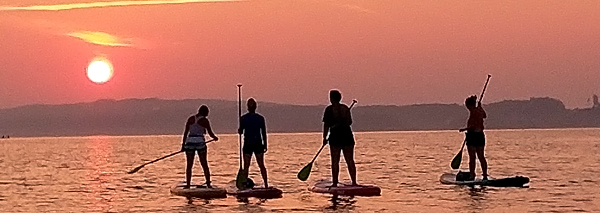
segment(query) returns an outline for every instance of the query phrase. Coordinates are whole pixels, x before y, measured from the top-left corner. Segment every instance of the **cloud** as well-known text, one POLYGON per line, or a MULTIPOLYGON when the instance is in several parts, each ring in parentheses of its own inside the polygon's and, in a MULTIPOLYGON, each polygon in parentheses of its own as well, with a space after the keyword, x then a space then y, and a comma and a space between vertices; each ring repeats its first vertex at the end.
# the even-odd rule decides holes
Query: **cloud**
POLYGON ((86 42, 99 45, 116 47, 117 46, 124 46, 126 47, 133 46, 133 39, 129 38, 122 38, 106 33, 102 32, 84 31, 74 32, 66 34, 72 37, 78 38, 86 42))
POLYGON ((53 11, 68 10, 77 9, 98 8, 109 7, 130 6, 149 5, 172 4, 198 3, 219 2, 230 2, 245 1, 243 0, 145 0, 141 1, 112 1, 81 3, 58 4, 50 5, 40 5, 18 6, 0 6, 0 11, 53 11))

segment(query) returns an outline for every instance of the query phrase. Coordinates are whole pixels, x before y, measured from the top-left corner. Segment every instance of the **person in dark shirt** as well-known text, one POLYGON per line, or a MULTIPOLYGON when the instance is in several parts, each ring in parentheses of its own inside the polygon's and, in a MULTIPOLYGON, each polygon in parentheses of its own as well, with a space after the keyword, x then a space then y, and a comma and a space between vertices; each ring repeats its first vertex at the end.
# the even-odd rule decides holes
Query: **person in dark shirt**
POLYGON ((240 126, 237 133, 244 135, 243 155, 244 167, 244 173, 247 179, 249 169, 252 156, 254 153, 266 188, 268 187, 267 171, 264 162, 264 155, 267 151, 267 131, 264 117, 256 112, 257 104, 253 97, 247 100, 247 106, 248 112, 240 118, 240 126))
POLYGON ((355 142, 352 130, 351 129, 352 119, 349 107, 347 105, 340 103, 342 97, 340 92, 336 90, 331 90, 329 95, 331 104, 326 107, 323 118, 323 144, 329 143, 330 147, 332 172, 332 187, 337 186, 339 170, 340 152, 342 152, 346 161, 351 180, 353 185, 358 185, 356 178, 356 168, 354 160, 354 148, 355 142))

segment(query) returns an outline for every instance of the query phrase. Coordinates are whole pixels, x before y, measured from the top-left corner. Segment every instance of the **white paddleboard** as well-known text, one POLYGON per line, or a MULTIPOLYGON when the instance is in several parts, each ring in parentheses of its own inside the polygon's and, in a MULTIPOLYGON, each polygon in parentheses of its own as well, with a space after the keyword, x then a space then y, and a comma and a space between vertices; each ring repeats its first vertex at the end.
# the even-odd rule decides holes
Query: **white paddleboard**
POLYGON ((192 198, 212 199, 219 198, 227 198, 227 193, 225 189, 214 186, 211 188, 207 188, 206 186, 193 184, 190 185, 190 188, 183 188, 186 186, 185 182, 177 182, 170 188, 170 192, 174 195, 192 198))

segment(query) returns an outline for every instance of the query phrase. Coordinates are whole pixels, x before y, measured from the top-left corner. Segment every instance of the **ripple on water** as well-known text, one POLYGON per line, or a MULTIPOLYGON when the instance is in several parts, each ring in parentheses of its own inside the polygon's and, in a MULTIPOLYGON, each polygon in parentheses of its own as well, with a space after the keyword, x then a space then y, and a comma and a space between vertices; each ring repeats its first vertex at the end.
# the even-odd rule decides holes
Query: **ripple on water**
MULTIPOLYGON (((307 142, 319 138, 320 134, 279 134, 270 136, 270 150, 265 156, 271 184, 285 190, 283 199, 260 201, 252 198, 247 202, 230 198, 207 201, 195 200, 190 205, 185 198, 170 195, 168 186, 184 178, 185 157, 179 155, 147 166, 135 174, 126 174, 129 169, 164 155, 179 146, 180 136, 48 138, 29 138, 26 143, 7 143, 0 152, 2 169, 0 173, 0 205, 9 212, 179 212, 270 212, 392 212, 396 211, 429 212, 598 212, 599 181, 592 178, 598 171, 599 160, 580 156, 593 156, 599 152, 600 130, 506 131, 490 131, 487 137, 490 142, 486 149, 492 175, 507 176, 518 174, 530 177, 532 181, 530 189, 482 188, 472 190, 466 187, 442 185, 438 179, 440 174, 449 170, 448 165, 463 139, 454 132, 394 132, 357 134, 356 156, 359 182, 378 184, 382 189, 382 197, 334 200, 329 196, 308 192, 312 180, 328 179, 330 175, 329 151, 324 151, 315 162, 309 182, 299 182, 295 175, 314 155, 320 144, 307 142), (29 152, 31 146, 37 151, 29 152)), ((213 182, 219 185, 229 186, 239 170, 237 135, 225 135, 218 143, 210 144, 209 157, 213 182)), ((194 169, 194 182, 204 182, 202 170, 197 163, 194 169)), ((260 173, 254 160, 249 174, 260 183, 260 173)), ((347 181, 348 176, 345 163, 341 163, 340 178, 347 181)), ((461 168, 468 168, 465 156, 461 168)))

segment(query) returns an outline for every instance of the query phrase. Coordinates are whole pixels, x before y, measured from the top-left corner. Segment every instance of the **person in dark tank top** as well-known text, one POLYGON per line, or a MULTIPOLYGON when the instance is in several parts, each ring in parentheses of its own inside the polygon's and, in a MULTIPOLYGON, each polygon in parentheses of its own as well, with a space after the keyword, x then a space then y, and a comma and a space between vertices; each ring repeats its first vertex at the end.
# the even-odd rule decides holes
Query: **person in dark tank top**
POLYGON ((353 133, 351 128, 352 122, 351 112, 348 106, 340 102, 342 98, 342 96, 340 92, 336 90, 331 90, 329 94, 331 105, 327 106, 324 112, 323 119, 323 144, 329 144, 330 146, 332 177, 333 186, 337 186, 338 182, 339 168, 339 163, 342 152, 347 165, 351 180, 353 185, 358 185, 356 175, 356 168, 354 160, 354 148, 355 142, 353 133))

